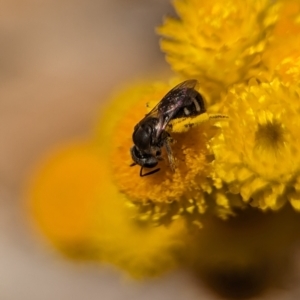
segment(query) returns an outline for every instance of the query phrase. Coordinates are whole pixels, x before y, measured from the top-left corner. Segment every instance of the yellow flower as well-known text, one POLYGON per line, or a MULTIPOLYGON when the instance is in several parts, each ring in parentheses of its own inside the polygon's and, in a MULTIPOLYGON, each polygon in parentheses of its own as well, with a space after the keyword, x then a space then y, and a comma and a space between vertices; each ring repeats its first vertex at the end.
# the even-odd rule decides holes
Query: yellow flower
POLYGON ((97 140, 100 146, 105 141, 102 151, 110 157, 108 164, 111 168, 115 183, 121 192, 140 208, 140 218, 151 219, 156 222, 168 222, 182 215, 187 215, 192 218, 205 212, 207 205, 204 198, 204 192, 210 193, 212 189, 212 181, 208 178, 211 166, 211 160, 208 142, 216 130, 208 120, 190 129, 186 132, 170 132, 171 136, 174 141, 171 145, 176 167, 174 173, 170 168, 165 151, 163 151, 163 161, 159 162, 160 171, 152 175, 140 177, 140 166, 131 167, 132 161, 130 149, 133 145, 132 136, 135 125, 141 121, 149 110, 146 103, 158 103, 168 91, 176 85, 177 81, 172 79, 170 83, 149 82, 145 84, 138 84, 123 91, 112 99, 109 107, 104 111, 99 123, 97 140), (108 116, 113 116, 113 120, 108 120, 108 116))
POLYGON ((240 84, 231 88, 225 97, 224 106, 224 111, 229 117, 229 123, 222 123, 222 132, 213 140, 212 145, 216 158, 214 164, 216 175, 227 184, 230 192, 234 194, 240 193, 244 200, 262 209, 270 208, 277 209, 284 205, 287 199, 286 192, 289 186, 293 184, 294 178, 299 172, 300 154, 299 150, 300 140, 299 132, 300 128, 299 113, 300 109, 299 92, 295 86, 285 87, 279 80, 275 80, 269 83, 258 84, 255 80, 251 80, 248 85, 240 84))
POLYGON ((81 259, 92 259, 112 263, 128 272, 132 276, 140 278, 158 275, 171 269, 178 265, 177 255, 182 249, 182 236, 185 232, 182 221, 175 222, 169 227, 154 227, 146 222, 137 222, 132 218, 136 213, 133 208, 127 208, 125 204, 127 200, 124 195, 120 194, 113 184, 105 166, 104 159, 99 155, 97 147, 90 142, 77 141, 59 147, 54 151, 36 168, 27 187, 27 202, 31 215, 41 230, 59 250, 68 256, 81 259))
POLYGON ((30 181, 27 186, 27 193, 28 205, 30 212, 44 234, 50 238, 55 245, 69 255, 74 256, 74 255, 83 256, 84 252, 92 256, 90 244, 91 240, 92 216, 97 200, 96 195, 102 176, 102 166, 91 151, 88 143, 74 142, 54 150, 51 154, 46 157, 42 163, 38 165, 31 175, 30 181))
POLYGON ((164 25, 157 30, 162 35, 161 48, 166 54, 166 59, 174 70, 187 77, 192 77, 198 79, 206 90, 212 95, 213 101, 218 101, 219 90, 225 90, 231 84, 245 80, 250 68, 256 68, 260 61, 260 55, 263 51, 267 42, 266 36, 277 18, 277 11, 272 5, 272 1, 266 0, 232 0, 228 1, 212 0, 175 0, 174 5, 180 19, 175 19, 170 17, 166 18, 164 25))
POLYGON ((299 48, 300 40, 300 2, 297 0, 279 0, 281 1, 276 1, 279 8, 279 18, 273 31, 269 38, 270 42, 266 48, 262 56, 262 61, 265 67, 264 71, 260 72, 260 78, 263 80, 269 80, 275 77, 279 77, 281 81, 287 85, 299 83, 300 75, 300 52, 299 48))

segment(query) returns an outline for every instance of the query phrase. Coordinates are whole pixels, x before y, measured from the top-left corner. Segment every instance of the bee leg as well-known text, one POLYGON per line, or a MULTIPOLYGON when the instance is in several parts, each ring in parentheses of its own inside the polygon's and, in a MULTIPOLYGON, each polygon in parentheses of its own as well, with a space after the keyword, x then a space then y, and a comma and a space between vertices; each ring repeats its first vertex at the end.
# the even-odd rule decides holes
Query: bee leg
POLYGON ((170 137, 167 137, 164 142, 164 145, 166 149, 169 163, 170 167, 174 173, 175 169, 175 165, 174 156, 173 156, 171 147, 170 143, 174 142, 172 141, 174 140, 170 137))
POLYGON ((230 117, 228 115, 218 114, 209 114, 209 119, 227 119, 230 117))
POLYGON ((130 163, 130 167, 137 165, 136 164, 134 161, 131 165, 130 163))
POLYGON ((161 169, 159 168, 158 168, 147 173, 142 174, 144 173, 142 172, 144 168, 145 167, 141 167, 140 172, 140 177, 144 177, 155 173, 159 171, 161 169))

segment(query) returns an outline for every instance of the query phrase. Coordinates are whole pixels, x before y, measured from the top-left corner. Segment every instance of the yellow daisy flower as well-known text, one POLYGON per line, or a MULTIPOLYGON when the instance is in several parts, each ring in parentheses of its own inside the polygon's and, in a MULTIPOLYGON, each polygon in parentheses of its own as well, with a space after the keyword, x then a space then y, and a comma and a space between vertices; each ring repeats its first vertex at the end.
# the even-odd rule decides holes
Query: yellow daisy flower
POLYGON ((156 276, 177 266, 179 254, 183 247, 182 236, 186 235, 182 221, 173 222, 169 227, 154 227, 146 222, 138 222, 132 218, 136 213, 134 209, 126 206, 126 198, 113 185, 106 169, 104 161, 99 154, 97 147, 91 143, 78 141, 67 145, 60 146, 47 157, 32 174, 30 182, 27 186, 27 205, 35 223, 57 248, 65 254, 74 258, 99 260, 99 261, 112 263, 137 278, 156 276))
POLYGON ((220 90, 224 90, 232 84, 246 79, 250 68, 256 68, 260 61, 260 55, 263 51, 267 42, 266 38, 277 17, 277 11, 269 0, 232 0, 228 1, 212 0, 207 1, 189 0, 177 0, 173 3, 180 19, 167 17, 163 25, 158 29, 158 33, 162 36, 161 47, 166 54, 166 59, 174 70, 187 77, 197 78, 203 84, 203 88, 211 94, 214 102, 218 100, 220 90))
POLYGON ((177 84, 179 80, 172 80, 168 83, 158 82, 134 85, 116 95, 110 102, 111 103, 103 113, 98 126, 97 139, 104 154, 110 157, 108 163, 111 169, 115 183, 121 192, 125 194, 128 199, 139 207, 140 211, 139 217, 157 222, 168 222, 177 218, 182 215, 187 215, 191 219, 195 219, 199 214, 203 214, 207 208, 204 192, 208 194, 212 192, 212 180, 208 178, 211 171, 211 152, 208 146, 208 142, 215 133, 216 129, 207 116, 202 119, 206 120, 194 127, 189 127, 188 131, 180 127, 185 125, 175 123, 174 128, 179 132, 170 131, 173 141, 171 145, 176 166, 174 173, 169 165, 166 153, 163 150, 163 161, 159 162, 160 171, 152 175, 140 177, 140 166, 130 166, 133 162, 130 153, 130 149, 133 145, 132 136, 135 127, 151 109, 147 105, 152 107, 153 103, 158 103, 165 95, 171 89, 177 84), (108 116, 114 117, 108 121, 108 116), (105 146, 101 145, 105 140, 105 146))
POLYGON ((269 208, 276 209, 280 208, 286 201, 285 193, 288 185, 292 183, 299 170, 300 164, 300 155, 299 151, 300 139, 299 135, 300 125, 299 113, 300 109, 299 90, 294 86, 286 87, 277 78, 269 83, 258 84, 253 78, 248 85, 240 84, 231 88, 225 98, 224 111, 229 117, 229 123, 222 123, 222 133, 212 140, 212 146, 215 156, 214 166, 217 177, 227 184, 230 192, 234 194, 240 193, 245 202, 249 202, 253 205, 263 209, 269 208))

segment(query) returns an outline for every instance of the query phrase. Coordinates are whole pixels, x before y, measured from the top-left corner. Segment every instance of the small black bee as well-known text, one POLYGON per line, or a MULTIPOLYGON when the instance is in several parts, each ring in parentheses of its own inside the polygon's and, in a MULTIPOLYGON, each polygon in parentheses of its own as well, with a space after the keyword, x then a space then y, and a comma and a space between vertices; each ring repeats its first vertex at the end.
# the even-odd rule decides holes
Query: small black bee
POLYGON ((195 88, 198 83, 197 80, 188 80, 179 84, 169 91, 155 107, 134 127, 134 131, 132 137, 134 145, 130 150, 132 158, 134 162, 131 166, 137 165, 141 165, 140 174, 141 177, 156 173, 160 170, 159 168, 143 174, 143 168, 154 168, 162 158, 161 153, 162 148, 165 147, 167 152, 169 163, 172 170, 174 171, 174 160, 170 144, 172 140, 169 133, 165 129, 170 121, 179 118, 193 117, 206 112, 204 101, 202 96, 195 88))

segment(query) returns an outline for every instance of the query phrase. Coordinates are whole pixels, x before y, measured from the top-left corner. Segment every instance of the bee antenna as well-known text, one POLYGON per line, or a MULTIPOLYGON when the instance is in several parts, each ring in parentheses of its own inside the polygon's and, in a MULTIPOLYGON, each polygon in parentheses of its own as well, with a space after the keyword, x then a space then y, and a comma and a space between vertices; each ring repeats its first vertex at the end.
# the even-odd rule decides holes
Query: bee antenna
POLYGON ((141 173, 143 172, 143 168, 145 167, 141 167, 140 172, 140 177, 144 177, 155 173, 159 171, 161 169, 159 168, 158 168, 147 173, 143 173, 145 174, 141 173))

